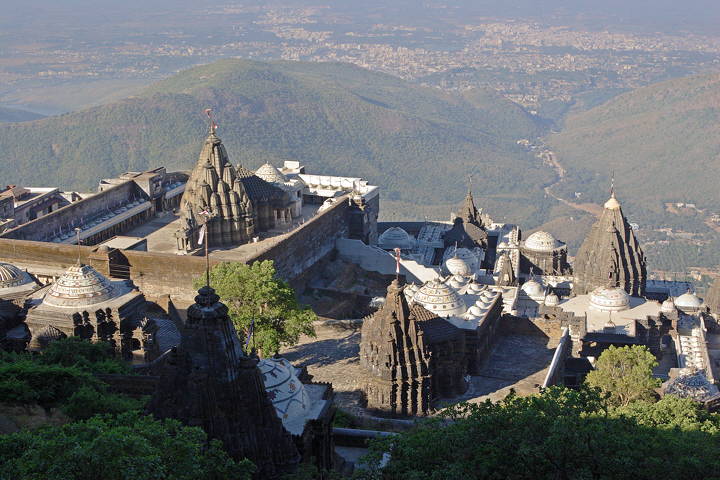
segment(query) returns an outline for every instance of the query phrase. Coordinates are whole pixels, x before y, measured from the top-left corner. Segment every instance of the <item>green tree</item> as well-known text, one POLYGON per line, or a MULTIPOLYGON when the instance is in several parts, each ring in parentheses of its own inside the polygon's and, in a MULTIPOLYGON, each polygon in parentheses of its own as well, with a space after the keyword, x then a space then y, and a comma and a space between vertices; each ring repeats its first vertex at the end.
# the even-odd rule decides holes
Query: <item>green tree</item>
MULTIPOLYGON (((707 414, 703 421, 684 430, 673 426, 676 414, 665 417, 670 404, 644 404, 656 422, 640 421, 630 413, 621 414, 617 409, 611 408, 596 389, 572 390, 553 386, 539 394, 526 397, 510 395, 499 403, 461 404, 452 407, 439 417, 422 422, 411 430, 390 438, 372 441, 369 455, 364 459, 371 468, 358 477, 365 479, 442 480, 461 479, 652 479, 717 478, 720 462, 716 452, 720 445, 720 436, 704 429, 701 424, 718 426, 720 418, 717 414, 707 414)), ((676 415, 685 416, 691 408, 688 403, 676 415)))
POLYGON ((186 427, 176 420, 161 421, 133 412, 116 416, 104 415, 58 427, 46 427, 0 436, 0 478, 20 480, 42 479, 49 480, 156 480, 218 480, 222 479, 249 480, 254 467, 250 461, 234 462, 224 451, 220 442, 216 440, 209 442, 203 430, 196 427, 186 427))
POLYGON ((611 346, 601 354, 596 363, 595 369, 587 375, 586 382, 589 386, 597 388, 608 395, 612 404, 620 406, 627 406, 631 401, 652 399, 654 395, 654 389, 658 387, 660 383, 658 379, 653 378, 652 371, 657 364, 655 357, 645 346, 636 345, 632 346, 617 347, 611 346))
MULTIPOLYGON (((249 347, 255 346, 259 353, 269 356, 276 354, 283 345, 292 345, 298 342, 301 335, 315 336, 313 322, 317 317, 310 308, 299 304, 294 291, 287 282, 277 277, 272 260, 268 260, 248 265, 237 262, 221 263, 212 268, 210 278, 211 284, 228 308, 230 316, 242 341, 246 340, 252 328, 252 339, 249 347)), ((204 277, 195 281, 196 288, 204 285, 204 277)))

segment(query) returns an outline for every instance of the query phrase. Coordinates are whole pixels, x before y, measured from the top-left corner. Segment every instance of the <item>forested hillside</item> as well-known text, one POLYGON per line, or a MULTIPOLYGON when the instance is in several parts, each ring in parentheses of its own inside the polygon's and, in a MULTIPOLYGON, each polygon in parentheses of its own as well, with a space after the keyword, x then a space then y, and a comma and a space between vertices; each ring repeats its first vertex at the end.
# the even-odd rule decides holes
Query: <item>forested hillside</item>
POLYGON ((652 223, 660 223, 661 218, 667 216, 664 210, 663 202, 690 202, 715 211, 720 211, 720 197, 717 193, 717 173, 720 168, 720 73, 675 79, 625 93, 596 108, 567 117, 563 131, 550 137, 549 144, 556 152, 560 161, 568 170, 568 180, 558 192, 571 199, 575 192, 582 192, 586 200, 600 202, 606 197, 611 171, 615 172, 617 189, 621 194, 624 203, 652 223))
MULTIPOLYGON (((170 169, 189 169, 196 160, 207 129, 203 109, 213 108, 220 128, 218 132, 226 146, 232 161, 253 168, 266 161, 278 164, 287 159, 301 160, 313 172, 362 176, 382 186, 385 203, 384 212, 392 217, 416 218, 434 206, 454 204, 462 200, 470 173, 478 196, 508 214, 522 209, 522 218, 530 218, 536 211, 534 198, 543 193, 539 186, 553 175, 514 143, 520 138, 531 138, 542 133, 536 121, 517 105, 490 91, 477 91, 458 97, 346 64, 226 60, 188 70, 156 84, 136 96, 120 102, 28 123, 0 125, 0 139, 4 157, 0 173, 9 183, 60 186, 64 188, 93 189, 98 179, 126 171, 164 165, 170 169)), ((443 206, 443 218, 449 212, 443 206)))
POLYGON ((16 109, 3 107, 0 106, 0 123, 5 122, 21 122, 35 120, 43 117, 43 115, 38 114, 31 112, 23 110, 16 109))

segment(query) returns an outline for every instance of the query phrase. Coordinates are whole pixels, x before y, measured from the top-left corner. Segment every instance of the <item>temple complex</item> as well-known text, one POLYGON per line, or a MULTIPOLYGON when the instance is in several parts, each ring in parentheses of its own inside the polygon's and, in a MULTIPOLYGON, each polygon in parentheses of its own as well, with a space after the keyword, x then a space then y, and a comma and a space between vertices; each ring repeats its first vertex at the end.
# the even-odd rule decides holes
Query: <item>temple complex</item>
POLYGON ((609 282, 614 286, 619 286, 629 294, 635 296, 645 295, 647 273, 645 256, 629 223, 623 214, 620 203, 613 192, 610 198, 604 205, 603 211, 599 219, 592 227, 590 232, 578 251, 573 267, 573 291, 578 295, 584 295, 599 287, 605 287, 609 282))

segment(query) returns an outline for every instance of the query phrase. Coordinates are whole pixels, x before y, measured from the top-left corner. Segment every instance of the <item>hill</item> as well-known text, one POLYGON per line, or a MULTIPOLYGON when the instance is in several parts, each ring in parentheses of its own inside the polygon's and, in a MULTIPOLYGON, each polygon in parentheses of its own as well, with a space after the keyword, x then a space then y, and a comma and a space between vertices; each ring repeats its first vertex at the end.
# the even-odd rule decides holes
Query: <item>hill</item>
POLYGON ((52 185, 84 190, 95 188, 98 179, 129 170, 139 170, 163 164, 170 169, 189 169, 195 162, 207 129, 202 110, 213 107, 231 160, 253 168, 268 160, 276 164, 286 159, 298 159, 307 165, 310 171, 362 176, 383 186, 384 212, 394 218, 417 218, 433 206, 458 203, 463 197, 470 172, 478 195, 508 214, 520 209, 528 219, 536 212, 534 197, 542 193, 539 184, 550 181, 551 173, 514 143, 518 138, 531 138, 541 133, 541 126, 520 107, 491 91, 477 91, 455 96, 350 65, 334 63, 260 62, 241 60, 224 60, 188 70, 158 83, 126 100, 28 123, 0 125, 0 143, 6 160, 0 166, 0 176, 15 184, 52 185))
POLYGON ((0 106, 0 123, 7 122, 21 122, 34 120, 38 119, 43 118, 43 115, 37 114, 33 112, 10 108, 0 106))
POLYGON ((550 137, 547 141, 568 173, 568 178, 555 192, 570 199, 575 192, 582 192, 585 200, 600 202, 606 197, 611 171, 615 172, 616 184, 624 203, 651 224, 660 225, 668 215, 664 211, 664 202, 694 202, 699 208, 720 211, 720 197, 717 193, 717 177, 713 172, 720 170, 720 74, 710 74, 670 80, 622 94, 603 104, 581 113, 571 114, 565 121, 563 131, 550 137))

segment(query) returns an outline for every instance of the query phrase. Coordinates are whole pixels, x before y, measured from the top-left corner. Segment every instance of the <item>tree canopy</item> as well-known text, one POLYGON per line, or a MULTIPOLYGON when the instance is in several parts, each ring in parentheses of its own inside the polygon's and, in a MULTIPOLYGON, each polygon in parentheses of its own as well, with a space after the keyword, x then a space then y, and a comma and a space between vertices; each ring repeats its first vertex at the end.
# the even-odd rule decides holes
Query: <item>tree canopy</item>
POLYGON ((653 368, 658 365, 655 356, 644 346, 635 345, 631 346, 617 347, 611 346, 600 355, 593 371, 589 372, 586 378, 586 382, 589 386, 597 388, 609 395, 612 404, 624 406, 635 400, 646 400, 654 397, 654 389, 659 386, 660 382, 652 376, 653 368))
POLYGON ((208 442, 204 431, 196 427, 185 427, 177 420, 159 420, 133 412, 116 416, 106 415, 67 424, 61 427, 46 427, 0 436, 0 478, 19 480, 43 479, 48 480, 157 480, 215 480, 226 479, 249 480, 254 467, 250 461, 235 462, 224 451, 219 440, 208 442))
MULTIPOLYGON (((279 352, 281 346, 296 344, 302 334, 314 336, 313 322, 317 317, 310 308, 299 304, 294 291, 287 282, 277 277, 272 260, 268 260, 248 265, 237 262, 220 263, 212 268, 210 276, 211 284, 228 308, 230 316, 242 341, 246 342, 252 331, 248 349, 255 348, 263 355, 270 356, 279 352)), ((195 281, 198 287, 204 284, 204 278, 195 281)))
POLYGON ((440 417, 423 422, 413 429, 392 438, 374 441, 368 459, 371 469, 361 476, 366 479, 428 479, 432 480, 469 479, 646 479, 716 478, 720 468, 720 458, 716 453, 720 447, 720 415, 703 412, 692 401, 668 398, 656 403, 635 403, 632 407, 613 408, 597 390, 584 388, 577 391, 558 387, 552 387, 539 394, 527 397, 509 396, 499 403, 461 404, 452 407, 440 417), (380 468, 384 452, 391 453, 385 468, 380 468))

